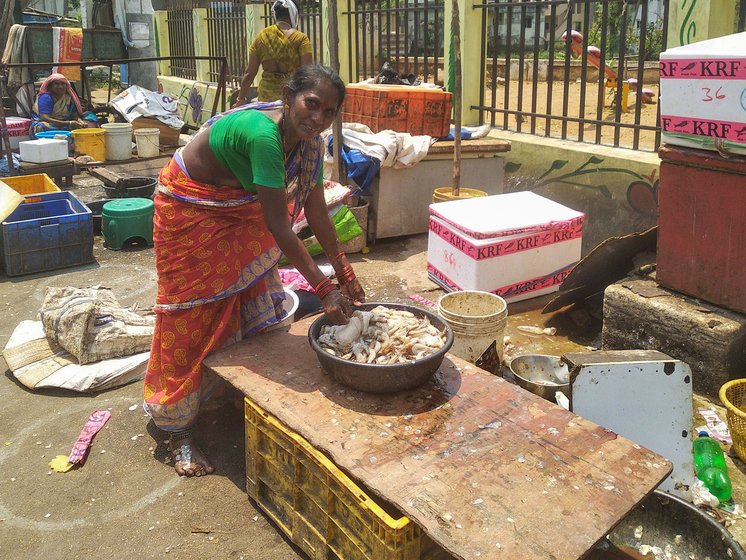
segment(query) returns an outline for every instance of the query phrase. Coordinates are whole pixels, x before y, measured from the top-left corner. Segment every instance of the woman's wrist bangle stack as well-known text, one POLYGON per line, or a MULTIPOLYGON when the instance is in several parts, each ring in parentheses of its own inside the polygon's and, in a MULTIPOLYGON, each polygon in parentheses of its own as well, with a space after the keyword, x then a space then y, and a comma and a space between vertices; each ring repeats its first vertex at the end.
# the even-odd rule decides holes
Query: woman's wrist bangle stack
POLYGON ((337 275, 338 280, 342 285, 351 283, 357 278, 350 264, 346 264, 342 269, 337 275))
POLYGON ((314 287, 314 291, 319 299, 323 299, 327 296, 332 292, 337 289, 335 285, 331 282, 330 278, 326 277, 314 287))

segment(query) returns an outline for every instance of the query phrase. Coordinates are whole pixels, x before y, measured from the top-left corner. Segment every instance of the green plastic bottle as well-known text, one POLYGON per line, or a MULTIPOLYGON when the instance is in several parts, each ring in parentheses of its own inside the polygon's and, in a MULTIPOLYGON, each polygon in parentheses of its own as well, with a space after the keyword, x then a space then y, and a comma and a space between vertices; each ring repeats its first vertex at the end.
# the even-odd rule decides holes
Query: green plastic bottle
POLYGON ((701 431, 698 438, 693 443, 693 458, 695 474, 704 484, 707 489, 721 502, 728 502, 732 496, 732 486, 728 474, 724 454, 718 441, 710 437, 706 431, 701 431))
POLYGON ((732 486, 728 474, 724 471, 715 467, 709 467, 696 474, 698 478, 701 480, 709 491, 713 495, 722 503, 730 500, 732 496, 732 486))

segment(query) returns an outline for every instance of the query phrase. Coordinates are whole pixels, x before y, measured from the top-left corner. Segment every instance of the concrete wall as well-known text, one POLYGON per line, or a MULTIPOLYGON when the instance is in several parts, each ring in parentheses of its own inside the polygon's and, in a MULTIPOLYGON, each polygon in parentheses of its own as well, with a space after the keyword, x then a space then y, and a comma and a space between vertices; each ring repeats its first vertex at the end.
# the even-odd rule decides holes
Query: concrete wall
POLYGON ((584 213, 586 217, 583 234, 583 256, 606 238, 644 230, 657 224, 657 196, 659 169, 658 154, 540 137, 494 129, 489 135, 512 142, 511 151, 506 154, 505 182, 504 193, 528 190, 584 213))
MULTIPOLYGON (((115 11, 115 17, 124 28, 126 36, 129 42, 128 49, 129 58, 146 58, 156 56, 154 20, 154 12, 151 0, 116 0, 114 5, 115 11)), ((128 84, 133 85, 138 85, 147 89, 155 90, 157 86, 156 80, 157 66, 156 62, 129 63, 128 84)))
MULTIPOLYGON (((217 85, 213 82, 204 82, 169 76, 158 75, 158 83, 162 91, 177 101, 178 107, 178 116, 188 125, 199 127, 210 117, 217 89, 217 85)), ((221 110, 220 104, 217 111, 221 110)))

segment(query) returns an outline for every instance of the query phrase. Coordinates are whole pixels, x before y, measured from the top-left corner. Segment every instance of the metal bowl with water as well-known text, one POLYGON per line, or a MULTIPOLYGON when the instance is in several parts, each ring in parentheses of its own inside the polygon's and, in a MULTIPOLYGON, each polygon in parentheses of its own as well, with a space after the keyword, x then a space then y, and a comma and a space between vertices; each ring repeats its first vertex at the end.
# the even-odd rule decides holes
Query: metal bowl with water
POLYGON ((446 340, 444 346, 436 352, 419 360, 405 363, 391 364, 374 364, 360 363, 333 356, 325 351, 317 341, 323 326, 330 324, 329 319, 323 314, 313 322, 308 331, 308 337, 311 347, 315 351, 323 369, 334 379, 341 384, 357 390, 374 393, 392 393, 411 389, 422 385, 437 372, 446 354, 453 344, 453 333, 448 324, 439 316, 429 311, 411 305, 387 303, 365 303, 359 309, 370 310, 380 305, 388 308, 408 311, 419 317, 427 317, 436 328, 446 333, 446 340))
POLYGON ((554 402, 556 392, 560 391, 569 399, 569 374, 568 367, 559 356, 535 354, 528 354, 515 357, 509 362, 509 367, 515 378, 518 385, 541 397, 554 402))

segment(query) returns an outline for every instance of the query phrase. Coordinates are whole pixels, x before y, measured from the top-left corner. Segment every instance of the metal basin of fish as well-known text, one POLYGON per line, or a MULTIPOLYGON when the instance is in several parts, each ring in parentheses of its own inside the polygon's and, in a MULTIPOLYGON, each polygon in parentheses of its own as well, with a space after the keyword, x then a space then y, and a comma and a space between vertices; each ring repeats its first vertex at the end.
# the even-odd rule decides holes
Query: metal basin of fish
POLYGON ((562 362, 559 356, 531 354, 514 357, 508 366, 516 379, 518 385, 541 397, 554 402, 556 392, 560 391, 569 399, 569 374, 567 365, 562 362))
POLYGON ((388 308, 408 311, 419 317, 427 317, 431 324, 445 333, 446 339, 443 347, 428 356, 410 362, 390 364, 360 363, 334 356, 326 352, 317 341, 323 326, 331 324, 326 316, 322 315, 313 322, 308 331, 309 343, 316 354, 323 369, 334 379, 341 384, 357 390, 374 393, 392 393, 414 388, 424 383, 437 372, 446 354, 453 344, 453 334, 448 324, 435 313, 410 305, 389 303, 367 303, 358 308, 364 311, 369 311, 380 305, 388 308))
POLYGON ((717 559, 746 560, 746 554, 730 532, 704 511, 685 501, 660 490, 655 490, 614 528, 608 537, 603 541, 587 556, 588 560, 652 558, 676 558, 698 560, 717 559), (661 552, 657 555, 650 549, 656 548, 661 552))

